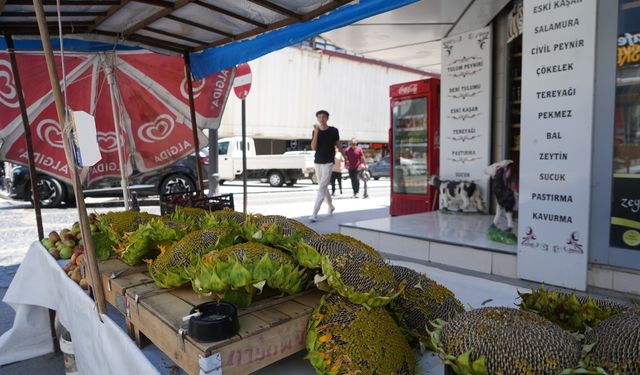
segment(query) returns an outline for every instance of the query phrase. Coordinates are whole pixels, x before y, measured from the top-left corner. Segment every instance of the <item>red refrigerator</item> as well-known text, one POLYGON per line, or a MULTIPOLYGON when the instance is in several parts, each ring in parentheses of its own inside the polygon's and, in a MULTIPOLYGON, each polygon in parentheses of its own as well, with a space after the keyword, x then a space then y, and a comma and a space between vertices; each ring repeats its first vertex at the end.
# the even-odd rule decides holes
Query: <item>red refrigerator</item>
POLYGON ((428 184, 429 177, 439 173, 439 120, 440 98, 440 81, 437 77, 428 79, 398 84, 390 86, 391 126, 389 132, 389 140, 391 159, 391 190, 390 215, 395 216, 430 211, 434 209, 435 189, 428 184))

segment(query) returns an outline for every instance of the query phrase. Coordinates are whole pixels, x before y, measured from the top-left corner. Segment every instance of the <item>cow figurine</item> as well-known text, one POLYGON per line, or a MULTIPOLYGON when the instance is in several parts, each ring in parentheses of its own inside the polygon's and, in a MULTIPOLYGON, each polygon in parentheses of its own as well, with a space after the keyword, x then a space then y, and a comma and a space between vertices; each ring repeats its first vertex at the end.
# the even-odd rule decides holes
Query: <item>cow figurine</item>
POLYGON ((488 174, 492 180, 492 189, 498 204, 492 226, 497 228, 500 217, 504 212, 507 220, 507 232, 511 232, 513 229, 513 211, 516 209, 518 196, 516 191, 511 188, 512 164, 513 160, 502 160, 504 161, 497 162, 489 166, 485 170, 485 174, 488 174))
POLYGON ((473 182, 467 181, 454 181, 440 180, 438 176, 433 176, 430 181, 430 184, 438 189, 440 195, 443 201, 443 208, 448 209, 451 201, 455 201, 459 202, 459 212, 468 209, 472 204, 475 205, 477 211, 483 211, 484 206, 479 186, 473 182))

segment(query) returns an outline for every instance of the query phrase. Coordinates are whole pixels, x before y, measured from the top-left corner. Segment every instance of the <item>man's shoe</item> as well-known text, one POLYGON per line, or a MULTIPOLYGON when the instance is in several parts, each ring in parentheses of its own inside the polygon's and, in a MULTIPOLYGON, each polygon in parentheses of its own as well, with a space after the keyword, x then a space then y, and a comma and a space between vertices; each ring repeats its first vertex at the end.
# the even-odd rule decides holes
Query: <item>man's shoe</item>
POLYGON ((317 215, 313 215, 308 218, 308 219, 310 222, 314 222, 318 221, 318 219, 317 215))
POLYGON ((357 194, 355 194, 354 193, 353 198, 359 198, 357 194))
POLYGON ((333 205, 329 207, 328 211, 328 215, 332 215, 335 210, 335 205, 334 207, 333 205))

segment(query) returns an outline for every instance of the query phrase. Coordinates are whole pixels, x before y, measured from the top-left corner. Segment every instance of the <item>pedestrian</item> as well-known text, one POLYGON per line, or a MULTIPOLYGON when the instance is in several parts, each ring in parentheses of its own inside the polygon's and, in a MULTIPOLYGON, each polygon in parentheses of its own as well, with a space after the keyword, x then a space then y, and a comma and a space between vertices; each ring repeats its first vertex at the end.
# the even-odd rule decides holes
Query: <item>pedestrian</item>
POLYGON ((362 148, 358 146, 357 140, 354 137, 351 141, 350 147, 345 151, 346 157, 346 162, 349 173, 349 176, 351 180, 353 192, 353 198, 358 198, 359 188, 359 177, 358 175, 361 170, 366 170, 368 169, 367 165, 362 148))
POLYGON ((342 148, 336 144, 335 149, 335 156, 334 161, 331 178, 332 194, 330 195, 335 196, 336 185, 336 181, 338 182, 340 194, 343 195, 342 186, 342 171, 345 165, 345 159, 341 151, 342 148))
MULTIPOLYGON (((339 132, 337 128, 328 125, 329 113, 325 110, 319 110, 316 114, 317 124, 314 124, 311 147, 315 151, 314 162, 315 171, 318 182, 318 191, 312 214, 308 219, 313 222, 318 220, 318 213, 323 201, 326 200, 328 205, 328 214, 330 215, 334 212, 335 208, 332 203, 332 199, 328 187, 331 177, 335 158, 336 146, 340 146, 339 142, 339 132)), ((340 153, 343 149, 339 147, 340 153)))

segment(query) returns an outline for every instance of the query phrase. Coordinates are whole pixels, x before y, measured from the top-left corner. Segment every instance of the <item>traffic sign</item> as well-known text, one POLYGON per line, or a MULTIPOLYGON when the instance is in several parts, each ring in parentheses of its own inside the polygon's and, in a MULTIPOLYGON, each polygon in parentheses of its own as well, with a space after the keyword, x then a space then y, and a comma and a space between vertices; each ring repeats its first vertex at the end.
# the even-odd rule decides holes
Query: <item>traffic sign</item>
POLYGON ((236 74, 235 79, 233 84, 233 88, 236 95, 239 99, 244 100, 247 96, 249 92, 251 87, 252 77, 251 70, 249 64, 244 63, 237 65, 236 70, 236 74))

